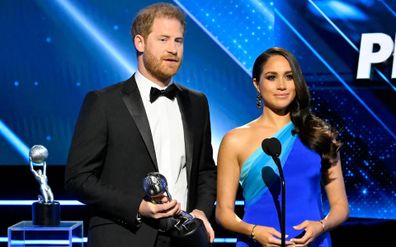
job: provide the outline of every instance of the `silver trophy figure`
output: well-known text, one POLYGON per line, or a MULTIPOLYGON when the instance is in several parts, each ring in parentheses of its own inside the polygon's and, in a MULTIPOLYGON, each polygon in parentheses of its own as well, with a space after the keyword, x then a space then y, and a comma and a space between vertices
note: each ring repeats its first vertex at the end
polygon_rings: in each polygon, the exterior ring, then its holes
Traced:
MULTIPOLYGON (((158 226, 159 231, 166 233, 173 238, 172 246, 182 246, 197 247, 210 246, 205 228, 202 221, 196 218, 183 210, 180 215, 176 216, 159 219, 158 226)), ((143 186, 146 193, 146 199, 147 199, 154 203, 161 203, 161 197, 166 196, 169 200, 173 200, 168 190, 167 181, 163 175, 157 172, 150 172, 144 179, 143 186)))
POLYGON ((34 225, 51 226, 55 226, 60 224, 60 205, 58 201, 54 201, 54 196, 51 189, 48 184, 48 180, 46 172, 47 168, 46 160, 48 157, 48 150, 44 146, 40 145, 34 145, 30 150, 29 155, 30 165, 30 169, 36 180, 39 183, 41 195, 38 196, 38 201, 32 204, 32 222, 34 225), (42 166, 42 169, 35 168, 34 163, 38 166, 42 166))
POLYGON ((43 203, 52 203, 54 199, 53 193, 52 193, 51 189, 48 184, 48 179, 46 173, 46 160, 48 157, 48 151, 44 146, 40 145, 36 145, 31 148, 29 153, 30 165, 30 169, 34 176, 36 180, 40 185, 40 189, 41 195, 39 195, 39 201, 43 203), (42 171, 41 169, 35 170, 34 167, 33 163, 36 164, 42 164, 42 171))

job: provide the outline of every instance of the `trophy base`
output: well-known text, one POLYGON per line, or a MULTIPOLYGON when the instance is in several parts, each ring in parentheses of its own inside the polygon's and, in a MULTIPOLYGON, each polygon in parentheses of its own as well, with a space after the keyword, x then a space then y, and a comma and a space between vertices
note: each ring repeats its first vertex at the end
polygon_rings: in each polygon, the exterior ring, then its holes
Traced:
POLYGON ((211 244, 208 239, 208 235, 205 228, 203 223, 202 220, 198 219, 199 218, 194 218, 190 224, 188 225, 187 229, 181 230, 176 230, 174 229, 169 232, 169 234, 172 238, 172 246, 183 247, 187 246, 192 247, 207 247, 211 246, 211 244))
POLYGON ((32 205, 32 222, 34 225, 49 226, 56 226, 60 224, 60 206, 59 202, 55 201, 54 201, 50 203, 46 203, 34 202, 32 205))

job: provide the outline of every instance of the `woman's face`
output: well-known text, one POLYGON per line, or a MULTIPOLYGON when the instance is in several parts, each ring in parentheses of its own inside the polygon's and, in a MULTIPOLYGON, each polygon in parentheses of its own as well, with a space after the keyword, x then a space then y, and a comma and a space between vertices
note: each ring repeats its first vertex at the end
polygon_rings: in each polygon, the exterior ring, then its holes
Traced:
POLYGON ((294 99, 296 95, 295 84, 294 82, 292 70, 289 63, 286 58, 280 55, 276 55, 269 58, 263 67, 262 75, 261 73, 260 77, 260 81, 254 80, 254 84, 256 88, 260 93, 262 97, 264 102, 264 106, 269 108, 274 111, 278 112, 280 111, 282 112, 287 110, 287 108, 294 99))

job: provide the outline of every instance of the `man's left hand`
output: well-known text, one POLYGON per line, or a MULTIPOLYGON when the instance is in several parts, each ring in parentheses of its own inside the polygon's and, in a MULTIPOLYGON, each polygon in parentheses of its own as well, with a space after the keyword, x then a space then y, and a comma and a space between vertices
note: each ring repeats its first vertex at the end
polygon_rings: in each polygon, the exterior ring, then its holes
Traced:
POLYGON ((214 231, 205 214, 203 211, 196 209, 194 209, 190 214, 194 217, 199 219, 203 221, 204 225, 208 235, 209 241, 212 243, 214 241, 215 235, 214 231))

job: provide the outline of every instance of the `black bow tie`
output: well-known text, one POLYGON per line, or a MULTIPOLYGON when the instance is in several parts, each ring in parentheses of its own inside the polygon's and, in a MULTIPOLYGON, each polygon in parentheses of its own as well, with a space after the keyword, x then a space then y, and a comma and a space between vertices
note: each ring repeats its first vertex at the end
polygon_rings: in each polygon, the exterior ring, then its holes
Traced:
POLYGON ((172 100, 176 97, 176 95, 179 90, 176 86, 176 85, 172 83, 172 84, 167 87, 166 89, 162 90, 156 89, 158 88, 151 87, 150 94, 150 102, 152 103, 158 99, 158 97, 163 96, 164 96, 172 100))

